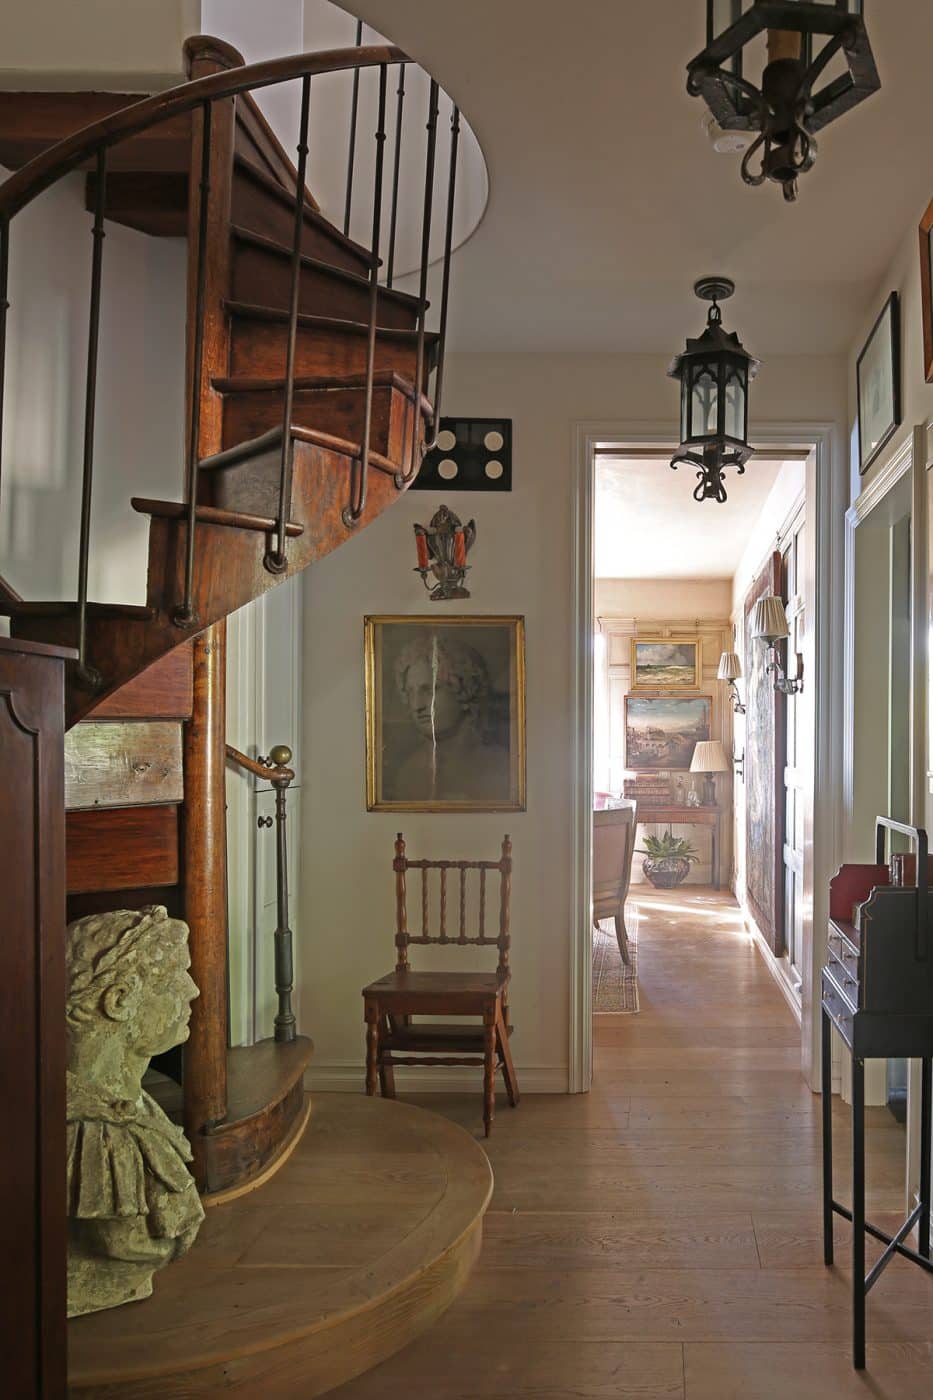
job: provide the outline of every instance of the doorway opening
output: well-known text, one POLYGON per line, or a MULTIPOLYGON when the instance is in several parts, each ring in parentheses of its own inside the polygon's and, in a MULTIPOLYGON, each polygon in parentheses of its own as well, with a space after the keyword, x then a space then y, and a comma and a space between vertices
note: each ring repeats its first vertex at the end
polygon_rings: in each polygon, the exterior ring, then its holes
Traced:
MULTIPOLYGON (((825 890, 838 858, 837 813, 813 795, 840 786, 843 739, 831 722, 831 705, 843 679, 829 640, 842 627, 842 533, 835 510, 843 484, 831 472, 832 432, 826 425, 760 426, 757 451, 744 476, 732 478, 728 505, 692 501, 692 479, 670 469, 670 431, 665 425, 578 424, 575 529, 574 907, 570 1023, 572 1091, 585 1091, 591 1084, 594 1015, 593 836, 597 811, 640 799, 626 910, 634 897, 635 977, 642 1011, 647 968, 638 968, 638 901, 666 902, 673 916, 702 900, 728 901, 736 937, 760 956, 798 1021, 799 1066, 810 1087, 818 1088, 818 974, 824 952, 825 890), (785 604, 790 636, 776 647, 784 673, 795 675, 798 649, 806 680, 801 694, 776 694, 766 646, 752 638, 754 603, 765 593, 778 594, 785 604), (689 866, 674 892, 653 889, 642 862, 666 854, 646 837, 671 837, 689 866), (734 686, 720 669, 723 653, 735 653, 741 665, 734 686), (633 650, 633 644, 661 639, 666 651, 633 650), (684 688, 692 651, 700 668, 684 688)), ((604 943, 613 935, 612 922, 601 927, 604 943)))

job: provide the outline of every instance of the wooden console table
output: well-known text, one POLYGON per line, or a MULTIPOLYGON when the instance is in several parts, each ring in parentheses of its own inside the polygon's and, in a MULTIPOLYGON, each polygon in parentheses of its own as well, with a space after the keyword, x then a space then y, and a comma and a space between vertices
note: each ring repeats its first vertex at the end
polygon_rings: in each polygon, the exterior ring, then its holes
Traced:
POLYGON ((697 825, 711 828, 712 845, 711 858, 711 880, 714 889, 720 890, 721 830, 721 808, 717 806, 705 806, 693 807, 685 806, 644 807, 637 810, 637 825, 657 824, 670 826, 681 825, 697 825))

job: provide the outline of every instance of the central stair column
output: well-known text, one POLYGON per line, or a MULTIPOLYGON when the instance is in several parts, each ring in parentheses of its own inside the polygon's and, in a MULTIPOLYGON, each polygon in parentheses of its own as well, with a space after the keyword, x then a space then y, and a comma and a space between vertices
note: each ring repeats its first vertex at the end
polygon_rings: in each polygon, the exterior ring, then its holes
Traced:
POLYGON ((201 1189, 207 1184, 204 1133, 223 1121, 227 1113, 227 943, 225 761, 225 695, 226 621, 210 626, 194 640, 192 717, 185 729, 184 760, 185 788, 184 819, 184 861, 185 917, 190 929, 191 974, 201 993, 192 1005, 189 1039, 184 1050, 184 1125, 194 1153, 194 1174, 201 1189))

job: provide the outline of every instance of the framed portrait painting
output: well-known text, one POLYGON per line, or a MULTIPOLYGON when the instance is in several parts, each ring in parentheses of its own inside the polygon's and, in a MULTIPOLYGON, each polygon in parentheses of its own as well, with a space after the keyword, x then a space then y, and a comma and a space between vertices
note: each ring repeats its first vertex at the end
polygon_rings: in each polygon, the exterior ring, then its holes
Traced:
POLYGON ((901 421, 900 344, 900 311, 898 293, 892 292, 880 314, 858 358, 857 369, 859 468, 861 475, 867 471, 895 432, 901 421))
POLYGON ((926 382, 933 382, 933 200, 924 214, 919 229, 923 343, 924 373, 926 382))
POLYGON ((366 707, 367 809, 373 811, 508 811, 525 809, 525 687, 524 618, 512 616, 456 616, 441 620, 436 616, 371 616, 364 619, 366 707))
POLYGON ((700 644, 698 639, 633 637, 631 643, 631 690, 698 689, 700 682, 700 644))
POLYGON ((635 772, 652 772, 673 770, 688 771, 696 743, 711 739, 711 696, 680 697, 666 696, 645 696, 629 694, 625 698, 625 768, 635 772))

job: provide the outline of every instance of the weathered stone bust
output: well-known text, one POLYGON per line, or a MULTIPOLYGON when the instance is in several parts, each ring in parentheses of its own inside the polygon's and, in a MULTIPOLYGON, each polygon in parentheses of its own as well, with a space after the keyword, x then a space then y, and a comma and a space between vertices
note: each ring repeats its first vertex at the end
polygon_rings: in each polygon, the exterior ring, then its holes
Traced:
POLYGON ((141 1087, 150 1058, 187 1039, 190 1003, 199 993, 189 974, 188 929, 183 922, 169 918, 164 907, 150 906, 138 911, 117 911, 79 919, 67 929, 68 998, 67 1169, 69 1219, 68 1312, 71 1317, 149 1296, 154 1272, 189 1250, 204 1214, 188 1165, 192 1154, 183 1133, 141 1087))

